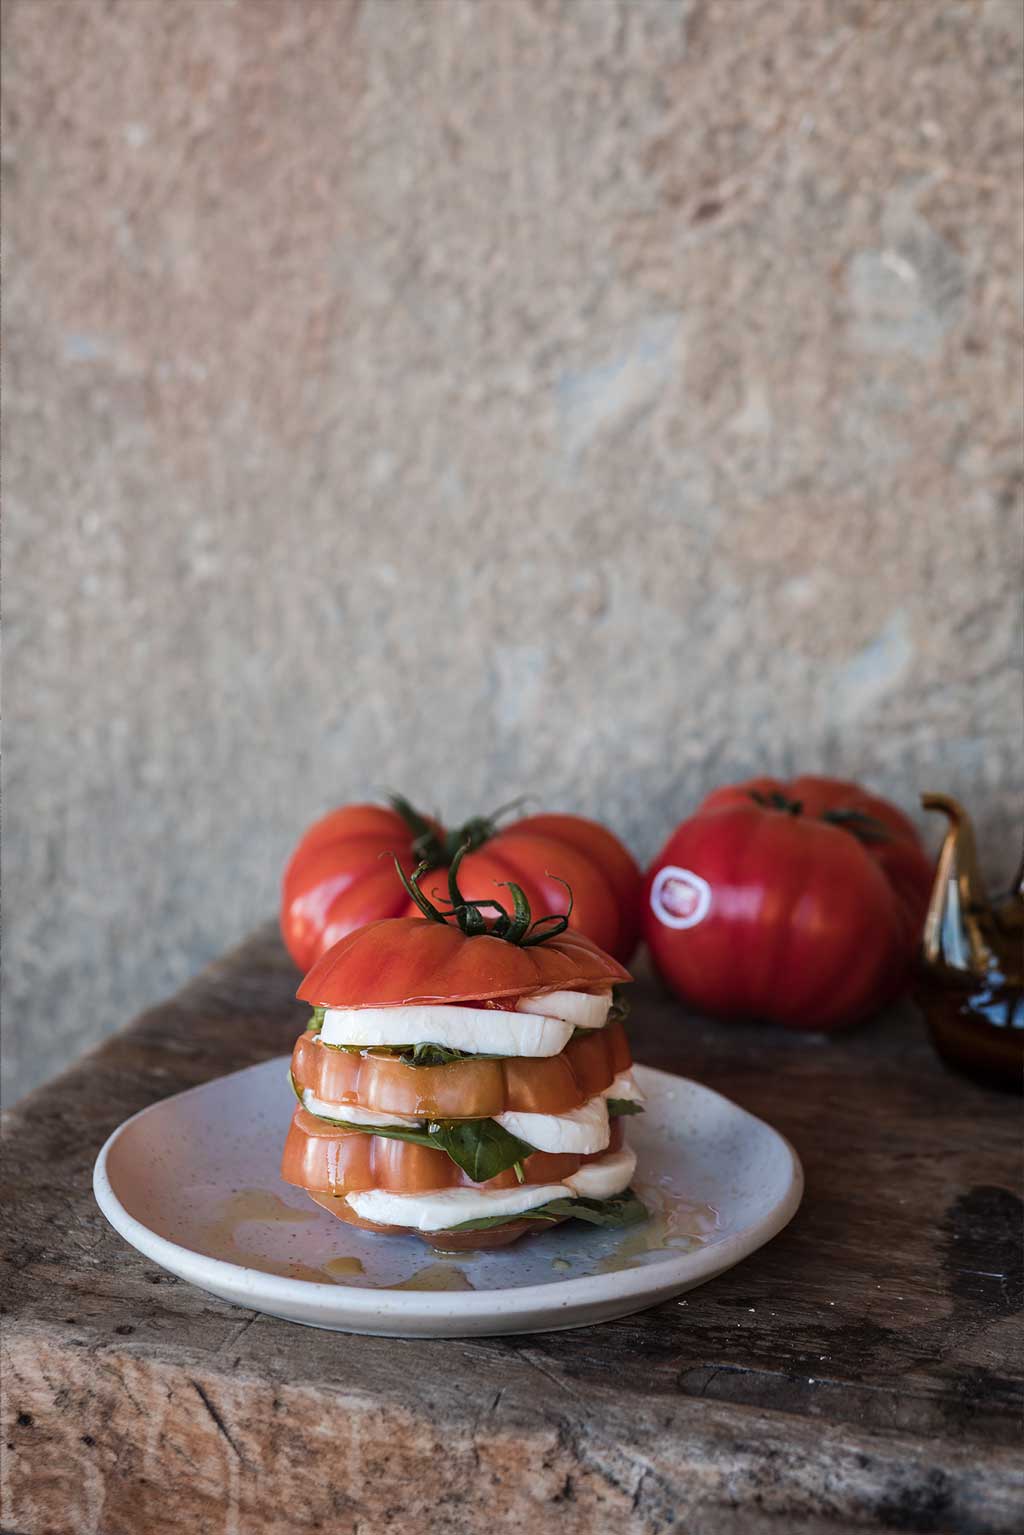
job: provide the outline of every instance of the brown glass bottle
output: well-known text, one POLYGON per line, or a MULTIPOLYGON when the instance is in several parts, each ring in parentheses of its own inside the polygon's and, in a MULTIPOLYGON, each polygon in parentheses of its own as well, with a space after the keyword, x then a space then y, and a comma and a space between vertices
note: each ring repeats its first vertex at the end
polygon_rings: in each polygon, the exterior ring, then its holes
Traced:
POLYGON ((946 1064, 986 1085, 1019 1092, 1024 1088, 1024 861, 1010 893, 994 902, 987 899, 980 879, 970 821, 960 804, 946 796, 926 795, 922 800, 925 808, 941 810, 951 822, 938 859, 935 883, 924 934, 922 975, 918 994, 936 1050, 946 1064))

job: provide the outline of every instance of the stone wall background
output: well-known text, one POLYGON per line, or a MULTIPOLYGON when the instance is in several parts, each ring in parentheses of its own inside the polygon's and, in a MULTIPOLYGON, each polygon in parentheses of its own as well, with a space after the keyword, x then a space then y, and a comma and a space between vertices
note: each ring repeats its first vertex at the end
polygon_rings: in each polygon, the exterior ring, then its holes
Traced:
POLYGON ((533 790, 547 805, 602 816, 646 857, 707 786, 758 769, 818 768, 863 777, 911 808, 924 786, 960 793, 976 811, 992 866, 1008 873, 1021 827, 1020 546, 1021 430, 1022 8, 1017 0, 183 0, 15 0, 5 5, 6 533, 5 1091, 12 1098, 183 979, 273 909, 281 863, 304 823, 331 803, 395 786, 454 816, 533 790))

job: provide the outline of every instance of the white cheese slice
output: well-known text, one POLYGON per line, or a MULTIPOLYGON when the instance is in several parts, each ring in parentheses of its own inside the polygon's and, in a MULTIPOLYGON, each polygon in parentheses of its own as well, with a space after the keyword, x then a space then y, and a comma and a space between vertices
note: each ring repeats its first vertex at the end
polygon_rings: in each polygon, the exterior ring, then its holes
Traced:
POLYGON ((610 1136, 609 1117, 605 1097, 598 1095, 574 1110, 562 1115, 508 1111, 496 1117, 496 1122, 511 1134, 521 1139, 538 1151, 587 1155, 602 1151, 607 1147, 610 1136))
POLYGON ((621 1192, 628 1186, 636 1166, 636 1154, 625 1147, 583 1166, 563 1183, 546 1185, 526 1185, 502 1190, 484 1189, 466 1186, 415 1194, 376 1190, 349 1193, 346 1201, 357 1215, 378 1224, 411 1228, 422 1231, 446 1230, 467 1221, 497 1217, 509 1219, 556 1199, 568 1197, 607 1198, 621 1192))
POLYGON ((389 1008, 327 1009, 320 1036, 322 1043, 362 1047, 397 1046, 431 1043, 473 1054, 541 1058, 559 1055, 571 1036, 573 1024, 556 1018, 501 1010, 443 1005, 413 1005, 389 1008))
POLYGON ((516 1004, 517 1011, 529 1014, 559 1019, 578 1027, 591 1029, 600 1028, 606 1023, 612 1001, 610 991, 592 994, 570 991, 557 991, 548 993, 521 997, 516 1004))
POLYGON ((511 1217, 566 1195, 565 1185, 556 1183, 551 1185, 527 1185, 501 1190, 484 1190, 463 1186, 428 1193, 410 1194, 379 1190, 350 1193, 347 1197, 348 1204, 360 1217, 379 1224, 409 1227, 422 1231, 436 1231, 450 1228, 466 1221, 495 1217, 511 1217))
POLYGON ((628 1187, 636 1167, 636 1154, 627 1146, 623 1146, 620 1150, 583 1165, 573 1174, 564 1180, 572 1194, 585 1198, 605 1199, 621 1192, 628 1187))
POLYGON ((412 1129, 422 1128, 424 1121, 414 1117, 397 1115, 378 1110, 369 1110, 357 1105, 324 1101, 319 1098, 308 1088, 303 1093, 303 1107, 316 1116, 360 1126, 402 1127, 412 1129))
POLYGON ((602 1096, 606 1099, 617 1099, 642 1104, 646 1101, 645 1095, 636 1082, 631 1069, 619 1073, 609 1087, 604 1090, 602 1096))

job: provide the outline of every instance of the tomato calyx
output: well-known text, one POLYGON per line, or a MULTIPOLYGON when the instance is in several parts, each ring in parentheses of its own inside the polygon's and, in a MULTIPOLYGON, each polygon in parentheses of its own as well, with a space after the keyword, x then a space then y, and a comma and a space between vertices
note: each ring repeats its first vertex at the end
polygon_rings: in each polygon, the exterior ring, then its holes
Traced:
POLYGON ((411 851, 419 863, 423 863, 429 868, 438 867, 443 861, 443 835, 439 835, 437 826, 427 821, 404 796, 393 793, 387 796, 389 805, 403 820, 412 835, 411 851))
POLYGON ((407 876, 396 856, 394 860, 397 874, 406 891, 426 919, 446 925, 455 924, 466 937, 489 935, 523 948, 539 945, 567 930, 573 906, 572 890, 565 881, 559 880, 568 891, 569 905, 565 913, 533 918, 529 902, 521 886, 512 881, 496 882, 502 887, 510 890, 512 906, 511 913, 498 899, 469 900, 463 897, 458 885, 458 873, 462 860, 473 848, 473 844, 467 840, 456 850, 448 868, 449 897, 441 900, 451 911, 444 911, 421 889, 420 880, 431 867, 425 859, 407 876), (497 914, 484 916, 485 909, 497 914))
POLYGON ((777 791, 767 794, 756 791, 750 791, 750 798, 763 808, 772 809, 798 817, 803 812, 803 805, 801 801, 788 799, 782 794, 777 791))
POLYGON ((471 817, 455 830, 447 831, 436 822, 428 821, 403 795, 392 793, 387 796, 391 808, 400 816, 412 834, 411 854, 429 869, 450 866, 460 850, 477 851, 498 833, 501 817, 523 805, 525 795, 509 802, 487 815, 471 817))
MULTIPOLYGON (((879 820, 858 809, 837 807, 823 812, 819 819, 848 832, 866 845, 890 841, 890 832, 879 820)), ((803 803, 798 800, 791 800, 777 791, 767 794, 750 790, 750 798, 762 808, 780 811, 795 817, 803 813, 803 803)))
POLYGON ((891 838, 889 831, 880 821, 864 812, 854 809, 837 808, 823 813, 822 820, 849 832, 866 845, 888 842, 891 838))

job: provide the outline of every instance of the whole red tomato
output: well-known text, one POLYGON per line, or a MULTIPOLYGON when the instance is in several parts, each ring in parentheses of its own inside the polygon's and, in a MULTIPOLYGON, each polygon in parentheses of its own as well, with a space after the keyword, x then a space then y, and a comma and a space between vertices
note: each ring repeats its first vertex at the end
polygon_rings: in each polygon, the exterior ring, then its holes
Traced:
POLYGON ((396 875, 391 854, 395 854, 408 875, 422 860, 438 872, 435 884, 427 873, 421 881, 426 892, 447 896, 445 873, 459 847, 468 842, 471 849, 462 862, 458 879, 465 899, 482 901, 504 897, 503 882, 518 882, 536 916, 565 912, 570 886, 573 902, 570 924, 620 961, 628 960, 637 942, 642 874, 629 852, 607 829, 592 821, 572 815, 535 815, 501 826, 495 817, 475 817, 451 832, 395 795, 388 807, 363 804, 340 807, 307 828, 284 871, 280 917, 282 935, 294 962, 305 972, 325 950, 354 930, 382 918, 418 914, 396 875))
POLYGON ((648 871, 644 901, 644 933, 659 971, 677 996, 713 1016, 745 1016, 772 1020, 792 1029, 830 1030, 855 1022, 893 999, 905 985, 921 931, 931 883, 931 869, 911 822, 895 807, 852 784, 827 778, 803 777, 787 783, 761 778, 717 790, 674 832, 648 871))

